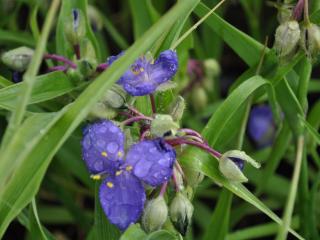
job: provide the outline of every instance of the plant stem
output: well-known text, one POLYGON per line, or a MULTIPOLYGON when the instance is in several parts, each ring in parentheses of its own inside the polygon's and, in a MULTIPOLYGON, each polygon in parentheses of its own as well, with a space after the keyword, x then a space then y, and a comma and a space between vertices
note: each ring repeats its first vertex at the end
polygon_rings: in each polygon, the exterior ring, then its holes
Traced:
POLYGON ((190 34, 204 21, 216 10, 227 0, 222 0, 213 8, 203 17, 197 22, 186 32, 174 43, 173 44, 170 48, 171 49, 176 49, 179 44, 190 34))
POLYGON ((308 26, 310 24, 309 13, 309 0, 305 0, 304 3, 304 20, 308 26))
POLYGON ((71 68, 76 69, 77 67, 77 65, 70 60, 62 56, 55 54, 45 54, 44 57, 44 59, 51 59, 57 61, 62 62, 70 66, 71 68))
POLYGON ((172 139, 166 140, 168 144, 173 145, 173 146, 185 144, 190 145, 192 145, 202 149, 206 151, 212 155, 216 158, 219 159, 222 155, 222 154, 215 150, 211 148, 206 144, 192 141, 186 140, 182 138, 178 138, 176 139, 172 139))
POLYGON ((153 94, 148 95, 150 96, 150 100, 153 114, 157 113, 156 112, 156 108, 155 99, 153 94))
POLYGON ((288 232, 290 225, 295 201, 300 174, 301 165, 303 157, 304 145, 304 136, 302 135, 298 137, 297 142, 297 150, 295 164, 294 171, 291 183, 290 190, 283 218, 283 224, 281 225, 276 239, 279 240, 283 240, 287 239, 288 232))
POLYGON ((165 182, 165 184, 164 182, 162 186, 159 194, 160 196, 164 196, 164 195, 166 191, 168 182, 165 182))
POLYGON ((122 123, 120 124, 124 126, 132 123, 135 122, 142 120, 146 120, 150 121, 154 120, 150 117, 144 116, 137 116, 130 118, 122 122, 122 123))

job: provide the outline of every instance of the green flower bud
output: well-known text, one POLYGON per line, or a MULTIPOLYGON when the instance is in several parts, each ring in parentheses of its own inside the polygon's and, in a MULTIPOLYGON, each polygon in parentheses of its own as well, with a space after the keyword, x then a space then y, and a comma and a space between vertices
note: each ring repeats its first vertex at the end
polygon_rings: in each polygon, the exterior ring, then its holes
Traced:
POLYGON ((127 95, 125 91, 120 85, 116 84, 114 84, 111 88, 107 90, 107 92, 104 97, 103 100, 107 105, 113 108, 117 108, 116 109, 120 108, 125 104, 127 95))
POLYGON ((82 40, 80 45, 81 51, 81 58, 93 63, 95 63, 96 66, 97 64, 97 63, 95 51, 94 47, 89 39, 85 38, 83 39, 82 40))
POLYGON ((167 134, 174 135, 175 135, 177 130, 178 130, 179 126, 176 122, 175 123, 170 115, 161 114, 157 114, 154 119, 151 123, 151 134, 156 135, 154 136, 162 137, 167 134))
POLYGON ((320 50, 320 27, 315 24, 311 23, 304 27, 303 28, 301 32, 301 40, 300 42, 302 47, 306 53, 310 58, 314 58, 319 54, 320 50))
POLYGON ((237 150, 232 150, 223 154, 219 160, 219 169, 224 176, 231 181, 238 182, 247 182, 248 180, 244 174, 242 172, 244 166, 244 162, 247 162, 256 168, 260 168, 260 164, 247 155, 245 152, 237 150))
POLYGON ((277 28, 275 36, 275 42, 274 47, 279 57, 287 57, 294 53, 299 42, 300 36, 300 30, 298 22, 294 20, 293 20, 282 23, 278 28, 277 28))
POLYGON ((79 71, 80 75, 82 75, 85 80, 87 78, 93 76, 96 70, 97 64, 95 60, 92 60, 92 61, 88 59, 82 59, 77 62, 77 70, 75 71, 79 71))
POLYGON ((175 197, 172 201, 170 206, 169 213, 172 222, 176 229, 177 229, 184 237, 186 233, 189 225, 190 225, 192 219, 193 211, 194 209, 192 204, 188 198, 184 196, 181 192, 178 192, 175 197))
POLYGON ((191 103, 194 109, 198 111, 202 111, 207 105, 208 101, 208 98, 205 89, 201 86, 197 86, 192 90, 191 95, 191 103))
POLYGON ((160 196, 147 202, 146 206, 143 213, 142 220, 142 224, 144 229, 148 232, 152 232, 161 229, 167 218, 168 214, 168 208, 163 196, 160 196))
POLYGON ((180 121, 183 115, 184 111, 186 107, 185 101, 183 97, 182 96, 178 96, 175 101, 171 103, 170 108, 170 115, 171 115, 173 120, 176 121, 180 121))
POLYGON ((29 64, 34 53, 34 50, 27 47, 20 47, 6 52, 2 55, 1 59, 5 65, 6 65, 14 70, 21 72, 25 71, 27 68, 29 64))
POLYGON ((221 69, 219 64, 217 60, 213 59, 208 59, 204 61, 204 65, 206 76, 206 77, 213 78, 211 77, 216 77, 220 75, 221 69))
POLYGON ((70 43, 72 45, 78 45, 83 37, 85 36, 86 32, 85 20, 84 15, 80 9, 72 9, 72 13, 70 14, 66 20, 64 32, 67 39, 70 43))
POLYGON ((189 186, 196 187, 203 181, 204 177, 204 173, 203 175, 201 172, 189 167, 185 168, 184 167, 184 172, 186 180, 189 186))
POLYGON ((278 10, 277 18, 280 24, 290 20, 292 17, 292 12, 294 8, 293 5, 287 4, 282 4, 282 5, 277 6, 278 10))
POLYGON ((97 119, 95 118, 102 119, 110 119, 114 118, 117 114, 117 112, 113 109, 109 107, 105 104, 102 102, 100 101, 96 103, 89 114, 89 119, 97 119))

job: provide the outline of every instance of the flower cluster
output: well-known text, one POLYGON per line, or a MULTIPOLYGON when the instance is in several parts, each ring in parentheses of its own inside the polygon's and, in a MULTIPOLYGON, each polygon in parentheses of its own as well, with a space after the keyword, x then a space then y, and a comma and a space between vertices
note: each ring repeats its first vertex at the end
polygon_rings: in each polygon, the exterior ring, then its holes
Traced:
POLYGON ((110 222, 116 225, 122 230, 126 229, 130 224, 136 222, 141 216, 146 198, 145 192, 142 182, 153 187, 159 186, 170 179, 176 158, 175 150, 161 138, 150 140, 143 140, 131 146, 126 155, 124 152, 124 135, 120 128, 110 121, 105 120, 90 125, 85 128, 82 143, 82 152, 84 160, 90 173, 96 178, 106 174, 108 175, 101 184, 99 197, 102 207, 110 222))

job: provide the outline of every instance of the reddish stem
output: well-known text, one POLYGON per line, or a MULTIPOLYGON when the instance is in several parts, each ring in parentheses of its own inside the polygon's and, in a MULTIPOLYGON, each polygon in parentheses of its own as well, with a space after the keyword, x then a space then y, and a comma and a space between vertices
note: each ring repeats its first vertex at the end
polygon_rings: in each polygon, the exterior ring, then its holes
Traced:
POLYGON ((168 182, 167 182, 163 183, 163 184, 160 191, 159 195, 161 196, 165 196, 163 195, 165 194, 168 182))
POLYGON ((143 131, 140 137, 140 141, 144 140, 145 138, 149 133, 149 129, 145 129, 147 130, 143 131))
POLYGON ((178 130, 182 132, 183 132, 189 135, 195 136, 199 138, 203 139, 203 138, 200 133, 199 133, 196 131, 192 129, 184 128, 178 130))
POLYGON ((293 11, 293 18, 297 21, 299 21, 302 15, 302 13, 304 8, 305 0, 299 0, 295 7, 293 11))
POLYGON ((70 60, 62 56, 54 54, 45 54, 44 57, 46 59, 51 59, 57 61, 62 62, 66 64, 72 68, 75 69, 77 68, 77 65, 70 60))
POLYGON ((108 64, 106 63, 101 63, 103 64, 99 64, 96 69, 97 72, 102 72, 108 68, 108 64))
POLYGON ((172 145, 173 146, 181 145, 183 144, 192 145, 202 149, 206 151, 212 155, 217 158, 219 158, 223 155, 208 146, 207 144, 197 142, 186 140, 182 138, 178 138, 176 139, 172 139, 166 140, 168 144, 172 145))
POLYGON ((156 113, 156 108, 155 99, 153 94, 148 95, 150 96, 150 100, 153 114, 156 113))
POLYGON ((174 183, 176 191, 177 192, 179 192, 180 188, 178 184, 175 172, 173 171, 172 175, 172 179, 174 183))
POLYGON ((128 109, 133 113, 139 116, 145 116, 143 114, 138 111, 138 110, 131 106, 127 106, 128 109))
POLYGON ((123 125, 127 125, 132 123, 135 122, 142 120, 145 120, 152 121, 153 119, 149 117, 145 116, 137 116, 130 118, 126 120, 121 123, 123 125))
POLYGON ((74 45, 74 51, 76 55, 77 60, 79 60, 81 58, 80 51, 80 46, 81 45, 78 44, 74 45))
POLYGON ((67 67, 65 66, 56 66, 48 68, 48 72, 59 71, 66 71, 67 69, 67 67))

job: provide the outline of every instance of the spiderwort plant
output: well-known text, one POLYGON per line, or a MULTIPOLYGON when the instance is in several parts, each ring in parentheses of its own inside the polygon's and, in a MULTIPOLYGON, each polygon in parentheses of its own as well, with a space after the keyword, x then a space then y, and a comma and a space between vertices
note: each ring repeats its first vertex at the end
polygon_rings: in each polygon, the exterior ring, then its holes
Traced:
POLYGON ((122 230, 126 229, 130 224, 136 222, 142 214, 143 208, 146 198, 145 191, 142 182, 154 187, 158 186, 169 180, 171 176, 176 157, 175 150, 161 138, 152 140, 145 140, 131 146, 126 155, 124 155, 124 135, 120 128, 110 121, 106 120, 88 126, 84 131, 84 136, 82 142, 82 148, 83 158, 87 166, 89 171, 95 179, 107 174, 107 176, 101 184, 99 196, 101 204, 110 222, 116 225, 122 230))

